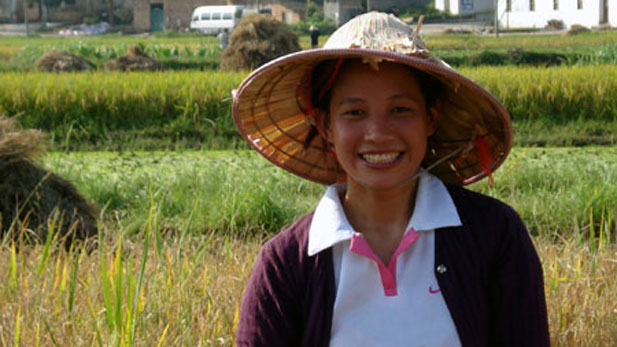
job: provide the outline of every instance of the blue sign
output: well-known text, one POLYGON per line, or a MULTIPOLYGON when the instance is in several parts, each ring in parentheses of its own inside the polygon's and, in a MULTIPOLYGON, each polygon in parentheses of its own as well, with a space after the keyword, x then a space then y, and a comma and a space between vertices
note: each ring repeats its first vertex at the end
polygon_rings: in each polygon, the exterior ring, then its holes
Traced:
POLYGON ((461 0, 461 10, 473 10, 473 0, 461 0))

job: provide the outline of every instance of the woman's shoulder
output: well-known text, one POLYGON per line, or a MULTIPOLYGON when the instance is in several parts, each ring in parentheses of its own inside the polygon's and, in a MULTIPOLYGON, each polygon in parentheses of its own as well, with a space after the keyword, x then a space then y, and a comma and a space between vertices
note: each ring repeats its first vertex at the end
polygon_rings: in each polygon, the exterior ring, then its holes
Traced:
POLYGON ((467 189, 461 186, 446 184, 446 187, 456 207, 459 214, 463 220, 468 219, 497 219, 501 220, 505 219, 513 221, 519 221, 520 217, 516 211, 510 206, 504 202, 490 196, 467 189))
POLYGON ((285 258, 292 256, 305 255, 308 247, 308 236, 314 212, 311 212, 295 220, 293 223, 271 238, 263 245, 262 252, 266 254, 270 254, 285 258))

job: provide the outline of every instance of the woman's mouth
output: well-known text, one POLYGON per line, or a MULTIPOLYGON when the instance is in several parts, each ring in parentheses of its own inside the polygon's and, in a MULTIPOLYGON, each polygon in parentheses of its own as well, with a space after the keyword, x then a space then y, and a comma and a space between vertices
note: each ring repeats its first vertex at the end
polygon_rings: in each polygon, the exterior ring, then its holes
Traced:
POLYGON ((388 152, 390 153, 368 154, 362 154, 360 155, 362 159, 364 159, 367 163, 372 164, 388 164, 393 162, 397 160, 402 153, 403 152, 388 152))

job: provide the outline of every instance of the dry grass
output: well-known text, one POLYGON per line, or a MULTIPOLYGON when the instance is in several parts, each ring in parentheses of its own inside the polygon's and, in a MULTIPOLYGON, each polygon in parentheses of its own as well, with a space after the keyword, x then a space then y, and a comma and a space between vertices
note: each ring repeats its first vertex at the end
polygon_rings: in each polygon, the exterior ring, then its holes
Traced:
POLYGON ((149 232, 149 241, 124 237, 107 229, 108 238, 102 240, 102 248, 89 253, 81 249, 68 252, 60 247, 53 247, 54 242, 15 251, 15 247, 5 243, 0 250, 0 254, 5 260, 0 265, 0 273, 7 275, 0 286, 0 345, 29 346, 129 346, 178 346, 231 345, 238 316, 241 293, 259 247, 257 243, 243 243, 237 240, 201 236, 181 237, 166 237, 163 245, 159 234, 149 232))
POLYGON ((556 245, 543 239, 536 239, 536 244, 543 262, 548 309, 552 344, 556 346, 617 346, 617 276, 617 248, 614 244, 610 245, 585 245, 572 240, 565 240, 556 245))
MULTIPOLYGON (((220 236, 159 235, 155 214, 151 214, 150 222, 141 237, 123 236, 106 227, 101 248, 90 253, 79 250, 68 252, 50 243, 15 251, 11 244, 4 243, 0 250, 0 255, 5 261, 0 264, 0 272, 6 275, 0 287, 0 345, 47 346, 133 345, 138 346, 184 345, 189 346, 232 346, 242 292, 261 242, 231 239, 220 236)), ((617 246, 599 243, 592 245, 579 240, 565 240, 555 243, 545 238, 535 238, 536 244, 544 264, 552 343, 556 346, 588 346, 615 345, 617 341, 617 280, 614 275, 617 270, 617 246)))

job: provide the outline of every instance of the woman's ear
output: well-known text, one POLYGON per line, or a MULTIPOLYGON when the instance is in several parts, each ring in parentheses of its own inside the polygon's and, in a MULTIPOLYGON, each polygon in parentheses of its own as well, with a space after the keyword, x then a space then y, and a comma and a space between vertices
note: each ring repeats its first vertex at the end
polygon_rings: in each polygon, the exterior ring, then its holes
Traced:
POLYGON ((320 136, 324 138, 328 143, 331 143, 332 136, 331 131, 329 127, 328 114, 323 109, 319 108, 315 108, 313 114, 316 122, 316 126, 319 132, 320 136))
POLYGON ((429 108, 427 116, 428 120, 427 127, 428 132, 428 136, 432 136, 437 130, 442 113, 442 103, 440 99, 437 99, 434 105, 429 108))

